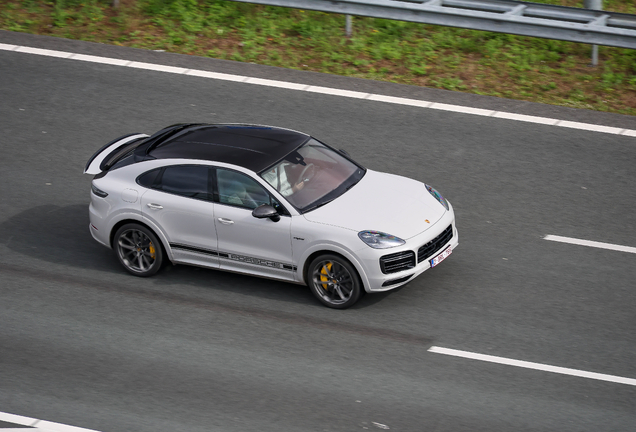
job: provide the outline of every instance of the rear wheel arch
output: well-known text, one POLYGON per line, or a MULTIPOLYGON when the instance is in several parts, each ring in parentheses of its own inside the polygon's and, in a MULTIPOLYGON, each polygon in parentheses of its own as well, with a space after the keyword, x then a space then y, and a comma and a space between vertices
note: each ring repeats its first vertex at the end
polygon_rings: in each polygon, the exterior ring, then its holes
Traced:
POLYGON ((127 224, 137 224, 142 226, 149 230, 156 236, 159 241, 160 245, 165 256, 169 259, 171 258, 171 254, 168 253, 168 249, 164 243, 163 237, 157 233, 157 231, 150 226, 148 224, 136 219, 125 219, 116 223, 112 228, 109 237, 109 242, 110 246, 114 249, 114 241, 115 235, 119 229, 123 226, 127 224))
POLYGON ((152 229, 143 224, 135 222, 130 222, 119 227, 114 236, 113 251, 124 268, 130 273, 136 276, 143 277, 148 277, 153 275, 159 271, 162 267, 165 254, 164 249, 159 239, 152 229))

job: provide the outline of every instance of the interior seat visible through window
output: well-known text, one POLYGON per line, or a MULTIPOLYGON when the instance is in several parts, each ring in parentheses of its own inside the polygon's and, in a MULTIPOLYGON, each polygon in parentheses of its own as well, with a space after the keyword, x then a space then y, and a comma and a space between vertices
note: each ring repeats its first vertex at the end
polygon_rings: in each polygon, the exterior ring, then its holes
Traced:
POLYGON ((217 169, 217 184, 219 195, 219 203, 228 204, 253 209, 263 204, 271 204, 270 196, 257 182, 243 174, 234 171, 223 169, 217 169))

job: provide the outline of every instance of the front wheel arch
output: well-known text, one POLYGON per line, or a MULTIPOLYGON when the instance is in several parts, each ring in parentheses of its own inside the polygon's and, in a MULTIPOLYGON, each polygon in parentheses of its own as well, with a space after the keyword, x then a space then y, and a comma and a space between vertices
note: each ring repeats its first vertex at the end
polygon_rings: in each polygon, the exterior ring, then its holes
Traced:
POLYGON ((305 263, 304 261, 303 269, 302 273, 303 281, 307 286, 309 282, 308 273, 310 264, 314 261, 314 259, 321 255, 330 254, 339 256, 344 259, 350 262, 345 256, 340 253, 330 250, 319 250, 314 252, 306 258, 305 263))
POLYGON ((365 279, 358 268, 358 263, 351 262, 353 261, 342 253, 329 249, 322 249, 311 253, 305 260, 303 264, 302 271, 302 283, 308 285, 309 281, 308 274, 309 266, 317 256, 328 254, 338 256, 345 260, 354 267, 361 282, 364 290, 367 293, 366 288, 365 279))
POLYGON ((326 252, 313 254, 304 271, 306 274, 306 282, 313 295, 324 305, 331 308, 340 309, 345 309, 354 305, 365 293, 364 285, 357 269, 348 259, 341 254, 326 251, 326 252))

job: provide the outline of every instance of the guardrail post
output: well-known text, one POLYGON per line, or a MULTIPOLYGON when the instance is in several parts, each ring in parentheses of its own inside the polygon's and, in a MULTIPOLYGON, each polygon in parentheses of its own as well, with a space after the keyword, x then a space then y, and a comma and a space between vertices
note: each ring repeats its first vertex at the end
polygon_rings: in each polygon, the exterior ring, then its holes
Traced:
POLYGON ((351 37, 352 35, 352 16, 350 15, 346 15, 346 35, 347 37, 351 37))
MULTIPOLYGON (((602 0, 584 0, 584 8, 586 9, 599 10, 603 10, 602 0)), ((592 61, 591 66, 598 66, 598 45, 594 44, 592 47, 592 61)))

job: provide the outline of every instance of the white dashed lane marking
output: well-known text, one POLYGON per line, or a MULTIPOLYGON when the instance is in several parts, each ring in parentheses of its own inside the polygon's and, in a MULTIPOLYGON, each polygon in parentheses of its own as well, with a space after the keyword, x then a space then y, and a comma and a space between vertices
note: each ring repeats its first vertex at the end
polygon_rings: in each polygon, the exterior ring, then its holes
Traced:
POLYGON ((636 386, 636 379, 598 373, 549 365, 525 361, 511 359, 502 357, 487 355, 452 349, 433 346, 428 351, 434 353, 494 363, 548 372, 579 377, 610 382, 636 386))
POLYGON ((636 253, 636 247, 632 247, 600 242, 579 239, 559 236, 553 235, 547 235, 543 238, 546 240, 564 243, 598 248, 611 250, 630 253, 636 253))
POLYGON ((8 413, 0 412, 0 421, 15 425, 15 427, 4 427, 0 426, 0 432, 10 432, 12 431, 21 432, 99 432, 98 431, 52 422, 17 415, 8 413))
POLYGON ((636 137, 636 130, 620 128, 541 117, 462 106, 361 92, 274 80, 198 70, 148 63, 132 61, 52 50, 5 44, 0 43, 0 50, 11 51, 29 54, 53 57, 141 69, 192 76, 204 78, 245 83, 264 86, 316 93, 402 105, 496 118, 531 123, 548 125, 573 129, 618 135, 636 137))

